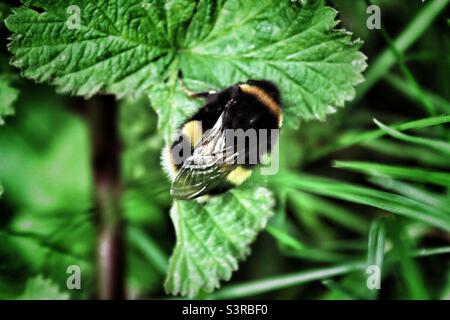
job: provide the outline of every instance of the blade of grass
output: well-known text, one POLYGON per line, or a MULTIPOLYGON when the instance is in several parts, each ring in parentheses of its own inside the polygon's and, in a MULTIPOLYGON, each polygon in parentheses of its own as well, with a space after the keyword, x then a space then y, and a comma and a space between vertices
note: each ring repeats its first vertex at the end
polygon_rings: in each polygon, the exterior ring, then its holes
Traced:
POLYGON ((406 144, 398 140, 382 139, 369 141, 364 143, 364 147, 375 152, 380 153, 394 159, 411 160, 427 166, 446 169, 450 168, 450 163, 446 156, 441 156, 434 151, 414 144, 406 144), (402 149, 402 153, 398 151, 402 149))
POLYGON ((366 220, 362 218, 350 211, 323 199, 317 197, 297 190, 292 190, 294 191, 290 191, 293 197, 308 202, 309 207, 314 209, 321 215, 331 220, 340 225, 356 232, 362 233, 366 233, 368 229, 368 224, 366 220))
POLYGON ((410 250, 408 240, 404 235, 402 225, 400 221, 396 220, 397 221, 391 221, 387 224, 389 235, 392 240, 394 245, 391 254, 396 256, 400 266, 401 271, 400 274, 404 280, 403 282, 408 291, 410 299, 430 299, 420 271, 413 258, 410 250))
POLYGON ((34 244, 45 250, 50 254, 60 256, 65 259, 70 259, 74 261, 80 261, 80 263, 86 266, 92 267, 92 261, 91 261, 85 257, 75 254, 55 243, 49 242, 48 239, 37 234, 26 232, 17 232, 10 230, 0 230, 0 239, 3 245, 7 241, 4 239, 11 239, 14 241, 19 241, 25 245, 26 247, 28 243, 34 244))
MULTIPOLYGON (((366 261, 361 260, 338 265, 332 267, 320 268, 293 273, 280 276, 270 277, 258 280, 251 281, 244 283, 227 286, 212 294, 207 295, 205 298, 212 299, 233 299, 242 298, 286 288, 291 286, 300 285, 315 281, 330 279, 334 277, 351 273, 360 270, 364 270, 367 266, 366 261)), ((415 252, 414 257, 426 257, 435 254, 441 254, 450 251, 450 247, 441 247, 443 248, 422 249, 415 252)))
POLYGON ((168 265, 168 257, 165 253, 149 236, 144 233, 137 227, 129 226, 127 233, 131 245, 135 246, 162 275, 165 275, 168 265))
MULTIPOLYGON (((372 222, 369 234, 368 241, 367 266, 377 266, 380 271, 380 277, 382 276, 384 255, 385 251, 385 236, 386 234, 384 222, 385 218, 380 218, 372 222)), ((369 290, 369 298, 374 299, 378 296, 379 290, 369 290)))
POLYGON ((267 229, 268 233, 279 243, 281 252, 285 255, 291 257, 297 258, 301 258, 305 260, 317 261, 322 262, 337 262, 345 260, 347 258, 345 256, 332 252, 320 250, 312 248, 308 248, 302 243, 298 240, 290 235, 285 231, 281 229, 277 228, 273 226, 268 226, 267 229))
POLYGON ((439 296, 441 300, 450 300, 450 269, 449 267, 447 272, 446 283, 440 293, 439 296))
MULTIPOLYGON (((415 78, 412 72, 408 67, 406 63, 406 60, 402 52, 399 51, 395 46, 390 36, 386 30, 382 27, 381 32, 389 47, 396 58, 401 71, 407 80, 407 84, 421 103, 427 113, 431 115, 436 115, 436 109, 433 103, 424 93, 421 87, 415 78)), ((371 2, 370 0, 367 1, 371 2)))
POLYGON ((296 250, 302 251, 305 247, 300 241, 294 238, 285 232, 285 231, 275 227, 269 225, 266 230, 273 237, 281 244, 296 250))
POLYGON ((317 240, 316 235, 320 235, 320 241, 334 239, 336 236, 335 229, 333 229, 328 225, 326 225, 320 217, 316 207, 315 207, 306 199, 297 195, 293 191, 288 193, 289 206, 295 215, 300 225, 307 234, 313 237, 317 240))
POLYGON ((424 257, 437 255, 444 254, 450 254, 450 246, 443 246, 445 247, 428 248, 424 248, 415 250, 413 253, 414 256, 424 257))
MULTIPOLYGON (((335 142, 317 150, 308 158, 309 162, 312 162, 338 150, 380 138, 387 134, 386 132, 380 129, 364 132, 348 132, 340 136, 335 142)), ((441 115, 434 117, 429 117, 421 119, 398 124, 390 126, 392 128, 399 131, 404 131, 414 129, 421 129, 438 125, 450 122, 450 115, 441 115)))
POLYGON ((450 201, 445 201, 443 197, 426 191, 426 190, 410 184, 398 181, 391 178, 383 177, 372 177, 367 179, 372 183, 390 191, 394 191, 409 198, 415 199, 419 201, 430 205, 438 209, 447 210, 448 207, 450 207, 450 201))
POLYGON ((422 49, 418 48, 419 51, 408 53, 406 56, 406 61, 411 62, 429 62, 436 61, 437 59, 441 59, 439 54, 435 52, 431 52, 427 49, 422 49))
MULTIPOLYGON (((439 15, 441 11, 445 9, 450 0, 434 0, 425 5, 424 7, 408 25, 394 41, 392 45, 401 53, 405 52, 411 45, 415 43, 433 22, 435 18, 439 15)), ((372 87, 372 86, 384 76, 397 61, 396 56, 392 51, 391 48, 386 48, 375 60, 372 64, 366 75, 366 81, 357 88, 357 96, 353 103, 355 104, 359 102, 372 87)))
MULTIPOLYGON (((403 79, 391 73, 384 76, 384 79, 388 84, 413 102, 418 104, 418 99, 417 92, 403 79)), ((422 92, 441 112, 446 113, 450 113, 450 102, 444 98, 434 93, 429 91, 422 88, 422 92)))
POLYGON ((353 161, 334 161, 333 166, 337 168, 363 173, 374 176, 376 176, 400 178, 408 180, 439 185, 446 187, 450 187, 450 173, 438 171, 427 170, 422 168, 398 166, 376 163, 353 161))
POLYGON ((287 195, 287 191, 283 189, 281 189, 276 193, 277 197, 277 201, 278 205, 277 204, 276 219, 277 225, 284 225, 286 222, 286 215, 287 209, 286 211, 287 195))
POLYGON ((338 181, 320 177, 284 172, 271 177, 271 182, 275 188, 280 185, 309 192, 356 203, 373 207, 407 217, 446 230, 450 230, 450 216, 443 213, 421 202, 391 193, 338 181))
POLYGON ((321 282, 321 283, 331 291, 332 291, 340 297, 340 299, 361 300, 364 298, 360 297, 359 297, 354 293, 340 283, 332 279, 328 279, 321 282))
POLYGON ((327 250, 349 251, 366 251, 367 247, 364 243, 362 239, 354 240, 338 240, 334 239, 336 240, 321 243, 321 247, 327 250))
POLYGON ((349 255, 345 255, 338 253, 325 251, 312 248, 306 248, 302 250, 295 250, 285 249, 282 254, 287 257, 299 259, 303 261, 312 261, 324 263, 337 263, 344 262, 349 260, 349 255))
POLYGON ((384 255, 385 241, 385 235, 386 235, 384 223, 385 218, 381 218, 375 220, 371 225, 368 242, 368 254, 367 261, 368 265, 375 265, 382 269, 384 255))
POLYGON ((403 133, 390 127, 385 125, 376 119, 373 119, 374 123, 381 129, 391 136, 395 138, 403 141, 417 144, 425 146, 431 148, 448 156, 450 156, 450 143, 442 141, 426 138, 411 136, 403 133))
POLYGON ((229 286, 209 296, 210 298, 217 299, 233 299, 251 296, 296 285, 298 285, 314 281, 326 279, 359 270, 364 268, 365 264, 361 262, 354 262, 326 268, 321 268, 305 271, 274 277, 253 281, 247 283, 229 286))

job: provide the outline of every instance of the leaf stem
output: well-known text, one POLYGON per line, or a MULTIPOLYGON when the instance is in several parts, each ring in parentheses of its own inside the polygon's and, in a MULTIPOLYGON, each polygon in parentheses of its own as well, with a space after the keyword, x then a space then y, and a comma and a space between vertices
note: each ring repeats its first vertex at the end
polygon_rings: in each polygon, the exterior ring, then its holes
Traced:
POLYGON ((98 277, 98 299, 124 299, 124 246, 123 225, 120 213, 120 197, 121 193, 120 178, 120 163, 119 140, 117 126, 118 107, 114 97, 110 96, 100 96, 88 101, 88 110, 92 143, 92 164, 95 187, 94 193, 96 208, 96 215, 98 230, 97 257, 98 277))

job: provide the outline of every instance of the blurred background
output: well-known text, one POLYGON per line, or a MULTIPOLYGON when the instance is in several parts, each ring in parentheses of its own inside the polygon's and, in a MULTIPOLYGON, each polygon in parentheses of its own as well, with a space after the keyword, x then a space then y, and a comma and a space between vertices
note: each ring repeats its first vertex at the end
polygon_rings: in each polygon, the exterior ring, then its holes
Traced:
MULTIPOLYGON (((368 56, 367 82, 360 86, 357 99, 327 119, 326 123, 314 122, 302 124, 299 130, 283 129, 280 143, 282 175, 270 182, 277 200, 276 214, 252 246, 252 253, 224 287, 231 285, 245 286, 248 281, 264 282, 288 274, 309 274, 337 266, 348 266, 348 271, 336 277, 294 282, 284 287, 269 286, 264 292, 248 293, 244 298, 298 299, 450 299, 450 233, 438 222, 450 220, 450 84, 450 12, 448 7, 436 16, 426 14, 421 0, 395 0, 373 1, 381 7, 382 30, 367 29, 367 2, 360 0, 336 0, 327 2, 337 9, 343 26, 365 41, 362 51, 368 56), (367 290, 365 270, 351 267, 358 261, 379 261, 380 248, 384 248, 381 290, 367 290), (374 118, 381 122, 382 130, 373 122, 374 118), (383 128, 382 123, 396 129, 383 128)), ((6 73, 19 92, 14 115, 7 118, 5 125, 0 126, 0 180, 4 190, 0 200, 0 299, 55 298, 87 299, 95 297, 97 277, 95 270, 96 230, 93 209, 93 176, 91 164, 91 143, 86 116, 86 102, 81 99, 58 95, 52 87, 36 84, 23 78, 8 63, 10 55, 6 47, 9 33, 1 23, 0 72, 6 73), (82 271, 82 290, 67 290, 67 265, 79 265, 82 271)), ((171 204, 168 181, 159 165, 163 139, 156 129, 157 118, 147 98, 119 100, 118 113, 121 154, 122 208, 127 230, 126 245, 126 294, 129 299, 167 298, 163 286, 168 260, 175 242, 173 227, 168 214, 171 204)), ((9 13, 11 3, 0 3, 2 21, 9 13)), ((214 297, 234 298, 233 293, 219 290, 214 297)))

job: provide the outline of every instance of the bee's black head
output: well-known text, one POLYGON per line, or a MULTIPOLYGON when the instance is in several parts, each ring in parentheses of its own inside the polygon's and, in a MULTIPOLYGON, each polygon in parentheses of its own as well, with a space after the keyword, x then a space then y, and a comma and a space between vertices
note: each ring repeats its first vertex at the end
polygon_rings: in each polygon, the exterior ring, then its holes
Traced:
POLYGON ((247 81, 247 84, 258 87, 259 88, 263 90, 274 99, 277 104, 281 105, 280 97, 280 93, 279 90, 275 84, 269 81, 265 80, 253 80, 251 79, 247 81))

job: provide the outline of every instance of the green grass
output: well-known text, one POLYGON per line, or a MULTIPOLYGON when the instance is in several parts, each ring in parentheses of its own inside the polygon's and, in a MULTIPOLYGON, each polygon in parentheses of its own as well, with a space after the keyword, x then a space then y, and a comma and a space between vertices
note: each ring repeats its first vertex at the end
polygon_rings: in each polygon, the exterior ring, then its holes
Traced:
POLYGON ((434 171, 413 167, 403 167, 383 164, 375 163, 348 161, 346 162, 338 161, 334 163, 334 167, 354 171, 376 176, 384 176, 412 181, 415 181, 439 185, 446 187, 450 186, 450 174, 446 172, 434 171))
MULTIPOLYGON (((409 23, 400 34, 393 42, 392 45, 399 53, 403 53, 415 43, 431 25, 437 16, 448 4, 450 0, 433 0, 428 2, 420 12, 409 23)), ((366 76, 366 82, 359 87, 356 103, 374 86, 376 82, 380 80, 384 75, 388 73, 391 68, 399 62, 396 54, 389 46, 372 62, 366 76)))
MULTIPOLYGON (((315 281, 330 279, 351 273, 363 271, 367 265, 365 261, 357 261, 324 268, 318 268, 284 275, 276 277, 268 277, 263 279, 235 285, 228 285, 216 293, 208 295, 204 298, 211 299, 233 299, 244 298, 282 289, 288 287, 300 285, 315 281)), ((407 258, 417 258, 443 254, 448 254, 450 251, 450 247, 445 247, 441 248, 430 248, 422 249, 407 258)), ((409 269, 405 277, 411 279, 416 279, 416 274, 412 275, 409 269)), ((421 286, 413 283, 413 290, 418 290, 414 287, 420 287, 421 286)), ((397 255, 396 259, 404 259, 405 257, 397 255)), ((418 296, 424 293, 420 288, 418 296)))

